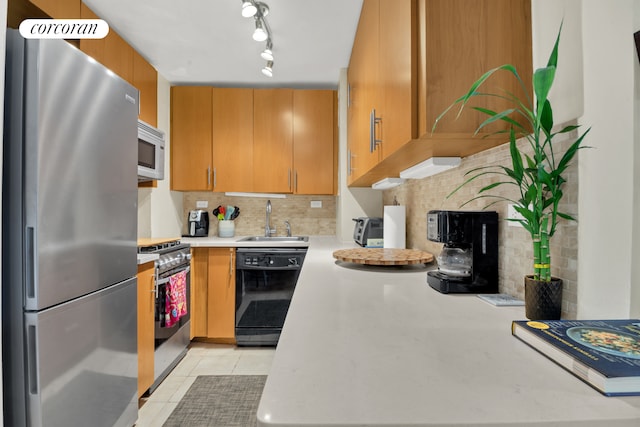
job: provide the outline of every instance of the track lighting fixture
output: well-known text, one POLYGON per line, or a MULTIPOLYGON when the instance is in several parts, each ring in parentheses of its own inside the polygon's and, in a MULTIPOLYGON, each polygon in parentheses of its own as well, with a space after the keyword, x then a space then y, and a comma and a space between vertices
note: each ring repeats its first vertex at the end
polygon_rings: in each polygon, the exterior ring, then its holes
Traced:
POLYGON ((248 18, 248 17, 252 17, 257 13, 258 9, 254 1, 250 0, 241 0, 242 2, 242 11, 241 9, 242 16, 248 18))
POLYGON ((255 21, 255 30, 253 34, 253 39, 256 41, 261 42, 267 40, 268 36, 268 35, 263 26, 263 22, 262 19, 256 18, 255 21))
POLYGON ((273 71, 272 69, 273 65, 273 61, 268 61, 264 68, 261 70, 264 75, 268 77, 272 77, 273 75, 273 71))
POLYGON ((255 41, 262 42, 266 41, 266 47, 260 54, 263 59, 268 61, 266 66, 262 69, 262 73, 268 77, 272 77, 272 70, 274 57, 273 54, 273 47, 271 31, 266 18, 270 11, 269 6, 265 3, 253 0, 242 0, 242 8, 241 12, 243 17, 254 17, 255 27, 252 37, 255 41))
POLYGON ((271 61, 274 59, 272 49, 272 43, 269 38, 269 40, 267 40, 266 48, 261 52, 261 56, 264 60, 271 61))

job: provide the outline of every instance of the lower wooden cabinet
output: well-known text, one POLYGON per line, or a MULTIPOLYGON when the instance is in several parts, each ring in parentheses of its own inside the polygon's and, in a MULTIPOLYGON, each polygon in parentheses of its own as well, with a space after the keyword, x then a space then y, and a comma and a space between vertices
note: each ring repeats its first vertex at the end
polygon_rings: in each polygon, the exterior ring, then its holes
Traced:
POLYGON ((228 343, 235 342, 235 248, 192 248, 191 301, 191 337, 206 338, 228 343))
POLYGON ((138 334, 138 397, 141 397, 150 387, 153 383, 154 379, 154 328, 155 292, 154 262, 149 262, 138 266, 137 280, 138 284, 137 300, 138 318, 137 322, 138 334))

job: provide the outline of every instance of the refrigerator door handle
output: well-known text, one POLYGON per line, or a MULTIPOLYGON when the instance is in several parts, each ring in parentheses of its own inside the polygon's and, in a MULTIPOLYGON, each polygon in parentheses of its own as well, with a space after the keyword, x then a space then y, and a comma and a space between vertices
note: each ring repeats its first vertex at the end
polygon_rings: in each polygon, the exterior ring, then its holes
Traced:
POLYGON ((27 367, 28 375, 29 395, 38 395, 37 363, 38 358, 37 355, 37 336, 36 325, 27 325, 27 367))
POLYGON ((28 306, 28 300, 32 300, 35 299, 35 231, 34 227, 26 227, 25 246, 25 284, 27 304, 28 306))
POLYGON ((35 323, 36 319, 30 318, 30 315, 25 316, 26 340, 26 356, 27 394, 27 419, 31 421, 32 425, 37 426, 41 426, 40 421, 42 418, 41 396, 38 364, 39 357, 38 340, 38 331, 35 323))

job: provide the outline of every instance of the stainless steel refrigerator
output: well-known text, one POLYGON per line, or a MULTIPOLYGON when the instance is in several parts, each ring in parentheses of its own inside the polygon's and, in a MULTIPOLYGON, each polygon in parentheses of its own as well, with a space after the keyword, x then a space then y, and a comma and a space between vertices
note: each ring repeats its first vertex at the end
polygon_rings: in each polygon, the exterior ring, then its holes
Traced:
POLYGON ((14 29, 7 32, 3 169, 2 350, 4 426, 132 426, 137 418, 137 281, 137 136, 138 90, 64 40, 25 40, 14 29))

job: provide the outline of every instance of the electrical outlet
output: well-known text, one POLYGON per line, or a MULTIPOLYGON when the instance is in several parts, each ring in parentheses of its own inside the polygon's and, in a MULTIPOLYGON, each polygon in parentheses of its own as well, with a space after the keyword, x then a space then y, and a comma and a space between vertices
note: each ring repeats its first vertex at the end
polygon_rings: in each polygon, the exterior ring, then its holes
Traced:
POLYGON ((208 208, 208 201, 196 201, 196 208, 201 208, 205 209, 208 208))
POLYGON ((322 201, 311 201, 310 203, 310 207, 313 208, 322 208, 322 201))
MULTIPOLYGON (((511 219, 524 219, 515 209, 513 204, 509 204, 508 207, 508 218, 511 219)), ((519 222, 513 221, 508 221, 508 225, 510 226, 517 227, 522 227, 522 226, 519 222)))

